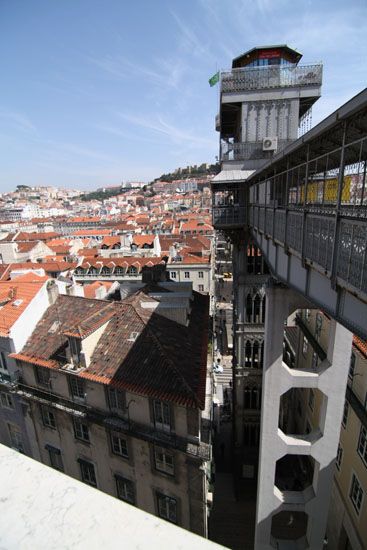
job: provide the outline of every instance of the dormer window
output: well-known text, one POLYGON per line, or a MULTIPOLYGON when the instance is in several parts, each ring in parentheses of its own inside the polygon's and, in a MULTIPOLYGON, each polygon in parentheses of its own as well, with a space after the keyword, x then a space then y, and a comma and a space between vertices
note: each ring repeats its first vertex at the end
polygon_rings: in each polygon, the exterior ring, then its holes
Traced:
POLYGON ((81 342, 78 338, 69 337, 69 343, 71 354, 72 360, 75 365, 79 365, 80 363, 81 342))

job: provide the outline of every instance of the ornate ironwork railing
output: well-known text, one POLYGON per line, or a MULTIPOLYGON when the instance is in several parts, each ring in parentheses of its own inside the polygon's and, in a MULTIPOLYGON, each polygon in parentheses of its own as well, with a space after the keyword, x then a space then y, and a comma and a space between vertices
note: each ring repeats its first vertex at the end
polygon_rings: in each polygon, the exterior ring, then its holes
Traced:
POLYGON ((322 63, 315 63, 317 64, 303 65, 256 67, 251 67, 236 69, 226 72, 221 72, 221 92, 238 92, 254 90, 278 88, 279 87, 297 87, 320 86, 322 82, 322 63))

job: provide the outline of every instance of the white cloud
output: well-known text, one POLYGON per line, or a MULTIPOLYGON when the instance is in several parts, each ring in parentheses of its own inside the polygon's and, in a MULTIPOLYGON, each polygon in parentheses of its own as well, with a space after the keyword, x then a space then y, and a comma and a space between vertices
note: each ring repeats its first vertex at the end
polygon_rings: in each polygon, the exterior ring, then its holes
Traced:
POLYGON ((186 143, 193 147, 211 147, 215 141, 215 138, 211 139, 203 137, 199 132, 187 131, 181 128, 176 127, 165 121, 161 115, 157 115, 153 118, 149 118, 144 116, 125 114, 127 113, 117 113, 119 117, 134 125, 159 133, 170 138, 170 140, 176 143, 186 143))

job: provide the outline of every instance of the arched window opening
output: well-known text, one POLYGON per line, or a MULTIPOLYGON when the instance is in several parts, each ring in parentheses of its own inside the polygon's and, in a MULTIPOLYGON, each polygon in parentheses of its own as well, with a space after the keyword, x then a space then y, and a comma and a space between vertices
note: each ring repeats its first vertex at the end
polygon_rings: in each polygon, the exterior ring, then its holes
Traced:
POLYGON ((254 299, 253 310, 253 322, 256 323, 260 323, 261 321, 261 315, 260 317, 261 311, 260 313, 261 305, 261 299, 259 295, 257 293, 254 299))
POLYGON ((259 368, 259 355, 260 347, 258 342, 254 342, 253 349, 253 359, 252 364, 253 368, 259 368))
POLYGON ((249 341, 247 341, 245 345, 245 367, 247 368, 251 368, 252 366, 252 349, 251 342, 249 341))
POLYGON ((246 298, 246 321, 250 323, 252 322, 252 310, 253 304, 252 297, 251 293, 249 293, 246 298))

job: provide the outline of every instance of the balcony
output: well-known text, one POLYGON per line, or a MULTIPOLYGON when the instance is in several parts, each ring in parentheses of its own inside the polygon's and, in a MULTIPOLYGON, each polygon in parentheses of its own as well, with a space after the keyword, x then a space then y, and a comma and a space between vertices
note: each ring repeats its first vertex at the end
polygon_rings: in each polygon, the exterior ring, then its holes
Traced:
POLYGON ((65 548, 114 550, 118 545, 117 541, 124 541, 119 545, 129 548, 168 548, 173 546, 181 548, 197 548, 201 550, 215 550, 222 547, 181 528, 104 493, 4 446, 0 445, 0 455, 1 467, 0 480, 3 503, 0 521, 0 546, 7 549, 32 548, 44 549, 49 548, 58 549, 65 548))
POLYGON ((309 87, 319 87, 322 83, 322 63, 316 63, 316 64, 292 66, 276 66, 243 68, 221 73, 221 93, 238 93, 264 89, 300 87, 304 88, 309 87))
POLYGON ((254 160, 262 160, 270 158, 276 153, 282 150, 293 141, 291 140, 278 140, 277 145, 277 151, 264 151, 263 146, 263 141, 247 142, 238 142, 234 143, 222 141, 221 146, 221 156, 220 160, 223 162, 231 161, 254 160))
POLYGON ((26 399, 57 408, 75 416, 81 416, 90 421, 105 427, 123 432, 129 435, 137 437, 149 442, 166 445, 185 453, 190 456, 206 461, 211 459, 211 446, 205 443, 199 441, 195 442, 189 439, 171 432, 163 432, 152 426, 133 421, 129 418, 126 418, 115 415, 110 411, 93 408, 86 404, 77 403, 71 400, 61 396, 51 391, 29 386, 23 383, 14 384, 13 392, 26 399))

